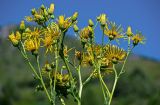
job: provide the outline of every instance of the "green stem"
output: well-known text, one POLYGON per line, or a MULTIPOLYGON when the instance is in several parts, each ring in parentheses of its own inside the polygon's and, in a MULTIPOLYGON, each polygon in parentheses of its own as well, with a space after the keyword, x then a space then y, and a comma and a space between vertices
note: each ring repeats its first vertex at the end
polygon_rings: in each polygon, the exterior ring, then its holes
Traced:
POLYGON ((79 97, 81 103, 81 99, 83 86, 81 75, 80 64, 78 70, 79 83, 79 97))
POLYGON ((50 85, 51 98, 52 98, 54 94, 53 93, 53 89, 52 82, 53 82, 51 77, 51 73, 49 72, 50 85))
MULTIPOLYGON (((65 35, 66 32, 62 32, 62 35, 60 41, 59 50, 59 54, 65 64, 66 67, 69 74, 71 87, 73 87, 74 83, 73 85, 74 80, 69 66, 67 62, 67 59, 65 58, 63 53, 64 49, 64 42, 63 44, 65 35)), ((79 104, 79 100, 73 91, 73 89, 71 90, 73 95, 73 96, 77 101, 79 104)))
POLYGON ((37 56, 36 59, 37 63, 40 76, 40 80, 46 94, 50 102, 52 102, 51 98, 48 92, 44 82, 43 79, 41 72, 39 61, 39 56, 37 56))
MULTIPOLYGON (((104 97, 104 101, 107 102, 106 94, 105 94, 104 90, 104 86, 106 86, 106 84, 104 82, 100 72, 100 66, 99 64, 98 73, 98 74, 101 86, 102 92, 104 97)), ((110 94, 108 92, 107 90, 107 94, 110 94)), ((105 89, 108 90, 108 88, 105 89)))
POLYGON ((53 104, 55 105, 56 93, 56 79, 57 75, 56 77, 57 74, 59 62, 59 55, 58 46, 59 45, 55 44, 55 49, 56 49, 55 53, 56 67, 54 74, 54 85, 53 90, 54 94, 53 92, 54 96, 53 99, 54 97, 53 101, 53 104))
POLYGON ((27 61, 29 65, 30 66, 32 71, 36 77, 36 78, 40 79, 40 78, 35 69, 29 60, 28 56, 27 55, 22 42, 21 43, 23 51, 18 47, 19 50, 22 55, 27 61))
POLYGON ((104 44, 104 27, 102 27, 103 34, 102 37, 102 48, 104 44))
POLYGON ((62 105, 66 105, 64 99, 60 96, 59 95, 60 100, 62 104, 62 105))
POLYGON ((112 100, 113 96, 116 86, 117 82, 119 77, 118 78, 117 72, 115 68, 115 65, 113 65, 113 68, 115 76, 113 87, 111 92, 108 105, 110 105, 112 100))
POLYGON ((132 51, 132 49, 135 47, 130 48, 130 40, 131 40, 129 36, 128 38, 128 47, 127 54, 121 69, 119 75, 118 73, 118 77, 125 72, 124 68, 126 64, 126 62, 128 58, 128 57, 132 51))
POLYGON ((83 86, 85 86, 91 79, 96 70, 96 68, 89 76, 83 83, 83 86))

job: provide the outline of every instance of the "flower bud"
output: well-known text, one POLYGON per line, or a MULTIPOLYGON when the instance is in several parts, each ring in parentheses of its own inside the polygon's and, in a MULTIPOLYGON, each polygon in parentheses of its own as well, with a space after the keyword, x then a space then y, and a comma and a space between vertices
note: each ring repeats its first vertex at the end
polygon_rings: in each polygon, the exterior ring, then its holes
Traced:
POLYGON ((30 28, 26 28, 25 31, 27 33, 31 32, 30 28))
POLYGON ((54 6, 53 2, 50 6, 49 10, 48 11, 49 14, 53 14, 54 10, 54 6))
POLYGON ((100 19, 100 23, 102 27, 104 27, 106 23, 107 20, 106 15, 107 14, 101 14, 100 19))
POLYGON ((45 8, 45 7, 42 3, 41 8, 43 11, 45 8))
POLYGON ((20 26, 20 30, 23 30, 21 31, 25 30, 25 25, 24 21, 21 21, 20 26))
POLYGON ((72 22, 76 21, 78 16, 78 12, 75 12, 72 17, 72 22))
POLYGON ((62 66, 62 69, 66 69, 66 66, 62 66))
POLYGON ((64 24, 65 20, 64 21, 64 16, 59 16, 58 23, 60 28, 62 28, 64 24))
POLYGON ((17 40, 20 40, 21 39, 21 35, 19 31, 16 31, 16 35, 15 36, 17 40))
POLYGON ((128 37, 131 37, 133 35, 130 25, 127 29, 127 32, 126 33, 128 37))
POLYGON ((15 34, 14 36, 14 33, 11 33, 8 37, 8 39, 12 42, 13 46, 17 47, 19 43, 18 39, 17 41, 15 34))
POLYGON ((51 64, 45 64, 46 71, 48 71, 48 72, 52 70, 51 66, 49 65, 51 64))
POLYGON ((112 61, 113 64, 117 64, 118 62, 117 58, 113 58, 112 61))
POLYGON ((34 15, 35 15, 36 11, 36 9, 34 7, 31 11, 31 14, 34 15))
POLYGON ((37 15, 34 15, 37 20, 41 20, 45 18, 44 17, 40 15, 36 14, 37 15))
POLYGON ((44 15, 47 16, 48 16, 48 13, 46 9, 44 9, 44 15))
POLYGON ((100 16, 98 16, 97 19, 97 21, 100 21, 100 16))
POLYGON ((92 20, 90 18, 89 21, 89 26, 92 27, 94 26, 94 24, 92 20))
POLYGON ((30 52, 32 52, 32 55, 37 56, 38 54, 38 50, 34 50, 30 52))
POLYGON ((51 15, 51 19, 54 19, 54 15, 51 15))
POLYGON ((56 67, 55 63, 53 62, 52 61, 51 66, 52 69, 56 67))
POLYGON ((79 30, 78 26, 76 25, 73 26, 74 32, 78 32, 79 30))

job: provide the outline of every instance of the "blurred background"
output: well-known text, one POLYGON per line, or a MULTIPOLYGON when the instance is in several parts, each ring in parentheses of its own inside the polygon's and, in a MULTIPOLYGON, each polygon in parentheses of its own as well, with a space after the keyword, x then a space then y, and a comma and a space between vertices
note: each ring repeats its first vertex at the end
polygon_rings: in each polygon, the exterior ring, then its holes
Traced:
MULTIPOLYGON (((30 15, 30 10, 33 8, 38 8, 43 4, 49 7, 50 3, 55 3, 55 17, 59 15, 71 16, 75 11, 79 12, 78 22, 78 26, 81 28, 87 25, 89 19, 95 20, 98 15, 105 12, 110 20, 122 25, 125 29, 130 25, 135 31, 140 29, 146 38, 146 44, 138 46, 134 49, 133 53, 129 58, 129 60, 126 66, 126 72, 119 81, 117 86, 113 100, 113 105, 160 105, 160 55, 160 49, 159 45, 160 41, 160 5, 160 0, 95 0, 34 0, 0 0, 0 8, 1 12, 0 17, 0 105, 49 105, 45 96, 42 92, 34 92, 35 85, 33 77, 31 74, 29 66, 25 64, 25 60, 23 58, 15 48, 11 45, 7 39, 8 34, 17 29, 17 27, 21 20, 26 16, 30 15)), ((96 79, 91 81, 91 83, 86 86, 83 92, 82 105, 103 105, 103 98, 96 79)), ((71 29, 68 33, 67 44, 71 46, 71 40, 78 48, 79 44, 74 38, 74 35, 71 29)), ((96 39, 98 43, 101 42, 101 34, 100 30, 96 30, 96 39)), ((68 104, 66 105, 76 105, 73 100, 66 99, 68 104)), ((110 80, 108 76, 105 81, 107 82, 110 80)))

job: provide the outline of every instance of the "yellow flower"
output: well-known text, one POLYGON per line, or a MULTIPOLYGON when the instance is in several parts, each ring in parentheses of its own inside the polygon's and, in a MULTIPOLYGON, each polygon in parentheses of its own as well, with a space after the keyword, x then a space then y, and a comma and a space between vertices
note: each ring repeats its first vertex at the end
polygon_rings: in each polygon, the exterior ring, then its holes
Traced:
POLYGON ((106 15, 107 14, 101 14, 99 17, 99 19, 101 26, 105 26, 107 20, 106 15))
POLYGON ((61 15, 60 17, 59 15, 58 22, 59 28, 64 31, 64 30, 67 31, 67 30, 70 26, 72 24, 71 19, 71 17, 69 17, 65 19, 65 17, 61 15))
POLYGON ((90 27, 93 27, 94 25, 93 21, 92 21, 90 18, 88 22, 90 27))
POLYGON ((128 37, 131 37, 133 35, 130 25, 127 29, 127 32, 126 33, 128 37))
POLYGON ((88 66, 88 65, 92 66, 93 64, 92 59, 93 61, 93 57, 86 53, 83 55, 82 63, 80 63, 84 66, 88 66))
POLYGON ((82 58, 82 55, 80 51, 75 50, 75 57, 79 60, 83 59, 82 58))
POLYGON ((72 50, 73 48, 68 49, 68 47, 66 46, 64 46, 64 52, 63 50, 64 57, 68 57, 68 52, 72 50))
POLYGON ((20 30, 25 30, 25 25, 24 21, 21 21, 20 26, 20 30))
POLYGON ((53 22, 52 21, 51 26, 50 24, 44 32, 45 35, 48 36, 52 36, 54 40, 58 39, 59 38, 61 33, 59 28, 57 24, 53 22))
POLYGON ((72 22, 75 22, 76 21, 78 16, 78 12, 75 12, 72 17, 72 22))
POLYGON ((21 39, 21 35, 19 31, 16 31, 16 35, 15 36, 17 40, 20 40, 21 39))
POLYGON ((107 45, 105 49, 104 56, 106 58, 112 62, 112 63, 116 64, 120 61, 124 59, 126 56, 126 52, 122 49, 114 45, 107 45))
POLYGON ((24 35, 25 37, 30 39, 30 38, 34 39, 35 38, 39 38, 40 37, 42 32, 41 31, 40 29, 36 27, 36 29, 35 27, 33 31, 32 31, 28 28, 25 30, 24 35))
POLYGON ((26 16, 25 19, 27 22, 31 22, 35 20, 30 16, 26 16))
POLYGON ((107 35, 110 40, 113 40, 118 38, 122 38, 123 37, 121 33, 122 31, 121 27, 116 25, 115 23, 111 23, 111 26, 109 30, 108 26, 105 27, 104 34, 107 35))
POLYGON ((46 36, 43 41, 44 42, 44 46, 48 47, 52 45, 53 44, 53 40, 51 36, 46 36))
POLYGON ((92 54, 92 51, 94 53, 96 57, 100 56, 101 52, 101 46, 99 45, 94 45, 91 47, 87 47, 87 49, 88 53, 92 54))
POLYGON ((140 33, 138 33, 132 37, 133 43, 134 46, 138 45, 140 43, 144 44, 144 40, 145 40, 144 36, 140 33))
POLYGON ((104 69, 104 70, 108 68, 112 68, 113 66, 112 62, 107 58, 105 57, 103 58, 102 59, 101 70, 104 69))
MULTIPOLYGON (((70 78, 68 74, 62 74, 58 72, 56 74, 56 86, 57 86, 61 87, 62 90, 62 87, 65 87, 68 85, 69 81, 70 78)), ((55 73, 56 72, 53 72, 52 74, 52 78, 54 81, 55 73)))
POLYGON ((18 46, 19 42, 21 38, 21 33, 20 35, 19 30, 18 32, 17 30, 15 35, 13 32, 8 36, 8 38, 12 43, 14 46, 18 46))
POLYGON ((74 32, 78 32, 79 30, 78 26, 76 25, 73 26, 74 32))
POLYGON ((80 31, 80 37, 82 42, 87 42, 88 39, 94 37, 92 36, 93 34, 93 29, 89 26, 84 28, 80 31))
POLYGON ((38 50, 40 46, 40 42, 41 41, 37 40, 28 39, 24 41, 24 46, 27 51, 29 51, 33 52, 38 50))
POLYGON ((17 46, 19 42, 16 38, 17 37, 13 34, 15 33, 13 33, 9 35, 8 38, 12 43, 14 46, 17 46))
POLYGON ((57 24, 53 22, 44 30, 43 34, 44 32, 44 40, 43 38, 44 47, 46 47, 47 48, 46 53, 49 51, 52 52, 53 50, 53 45, 55 42, 60 36, 60 30, 57 24))
POLYGON ((52 14, 54 11, 54 5, 53 2, 50 6, 48 13, 49 11, 49 14, 52 14))
POLYGON ((49 51, 52 52, 53 46, 53 40, 52 36, 48 35, 49 36, 45 36, 43 40, 44 46, 47 48, 46 53, 49 51))

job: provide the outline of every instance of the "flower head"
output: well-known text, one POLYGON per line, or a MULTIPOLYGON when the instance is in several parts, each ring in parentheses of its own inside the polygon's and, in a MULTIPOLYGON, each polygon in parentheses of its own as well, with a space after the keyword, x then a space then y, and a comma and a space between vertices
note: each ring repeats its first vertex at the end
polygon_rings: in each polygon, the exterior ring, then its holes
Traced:
POLYGON ((75 22, 76 21, 78 16, 78 12, 75 12, 72 17, 72 22, 75 22))
POLYGON ((109 29, 108 26, 105 27, 104 34, 107 35, 110 40, 114 40, 115 39, 123 37, 122 36, 121 31, 122 33, 122 29, 121 26, 117 26, 116 24, 111 22, 110 25, 111 25, 109 29))
POLYGON ((122 49, 114 45, 107 45, 105 49, 104 57, 111 61, 112 63, 116 64, 120 61, 124 59, 126 56, 126 52, 122 49))
POLYGON ((101 26, 105 26, 107 20, 106 15, 107 14, 101 14, 99 17, 99 21, 101 25, 101 26))
POLYGON ((36 39, 40 38, 40 37, 42 33, 42 31, 38 28, 34 28, 34 30, 33 31, 28 28, 27 27, 24 33, 24 37, 27 38, 32 39, 36 38, 36 39))
POLYGON ((48 29, 44 30, 44 34, 47 36, 52 36, 53 38, 53 40, 55 40, 59 38, 60 37, 60 33, 61 33, 59 28, 57 24, 53 22, 46 28, 48 29))
POLYGON ((63 32, 64 30, 67 31, 67 30, 70 26, 72 24, 71 19, 71 17, 69 17, 65 19, 65 18, 62 14, 60 17, 59 15, 58 22, 59 27, 63 32))
POLYGON ((51 19, 52 19, 54 10, 54 4, 52 4, 51 3, 50 8, 45 8, 43 4, 37 11, 35 8, 31 10, 31 12, 32 16, 27 16, 25 17, 28 22, 33 22, 33 21, 37 23, 38 25, 42 25, 43 27, 47 27, 43 24, 46 22, 51 19))
POLYGON ((46 54, 48 51, 52 52, 53 46, 53 41, 54 43, 53 37, 49 35, 50 36, 45 36, 43 40, 44 46, 45 48, 46 46, 46 54))
POLYGON ((130 26, 127 28, 127 32, 126 33, 128 37, 131 37, 133 35, 131 27, 130 26))
POLYGON ((88 26, 84 28, 80 31, 80 37, 82 42, 87 42, 88 39, 94 37, 92 36, 93 34, 93 29, 89 26, 88 26))
POLYGON ((19 42, 21 38, 21 35, 18 30, 15 35, 13 32, 8 36, 8 38, 12 43, 14 46, 18 46, 19 42))
POLYGON ((24 21, 21 21, 20 26, 20 30, 25 30, 25 25, 24 21))
POLYGON ((37 40, 28 39, 24 41, 24 46, 27 51, 29 51, 33 52, 38 50, 40 46, 40 42, 37 40))
POLYGON ((54 12, 54 6, 53 2, 50 6, 49 10, 48 8, 48 13, 51 14, 54 12))
POLYGON ((135 46, 139 44, 140 43, 142 43, 143 44, 145 39, 143 35, 140 33, 138 33, 132 37, 133 45, 135 46))

